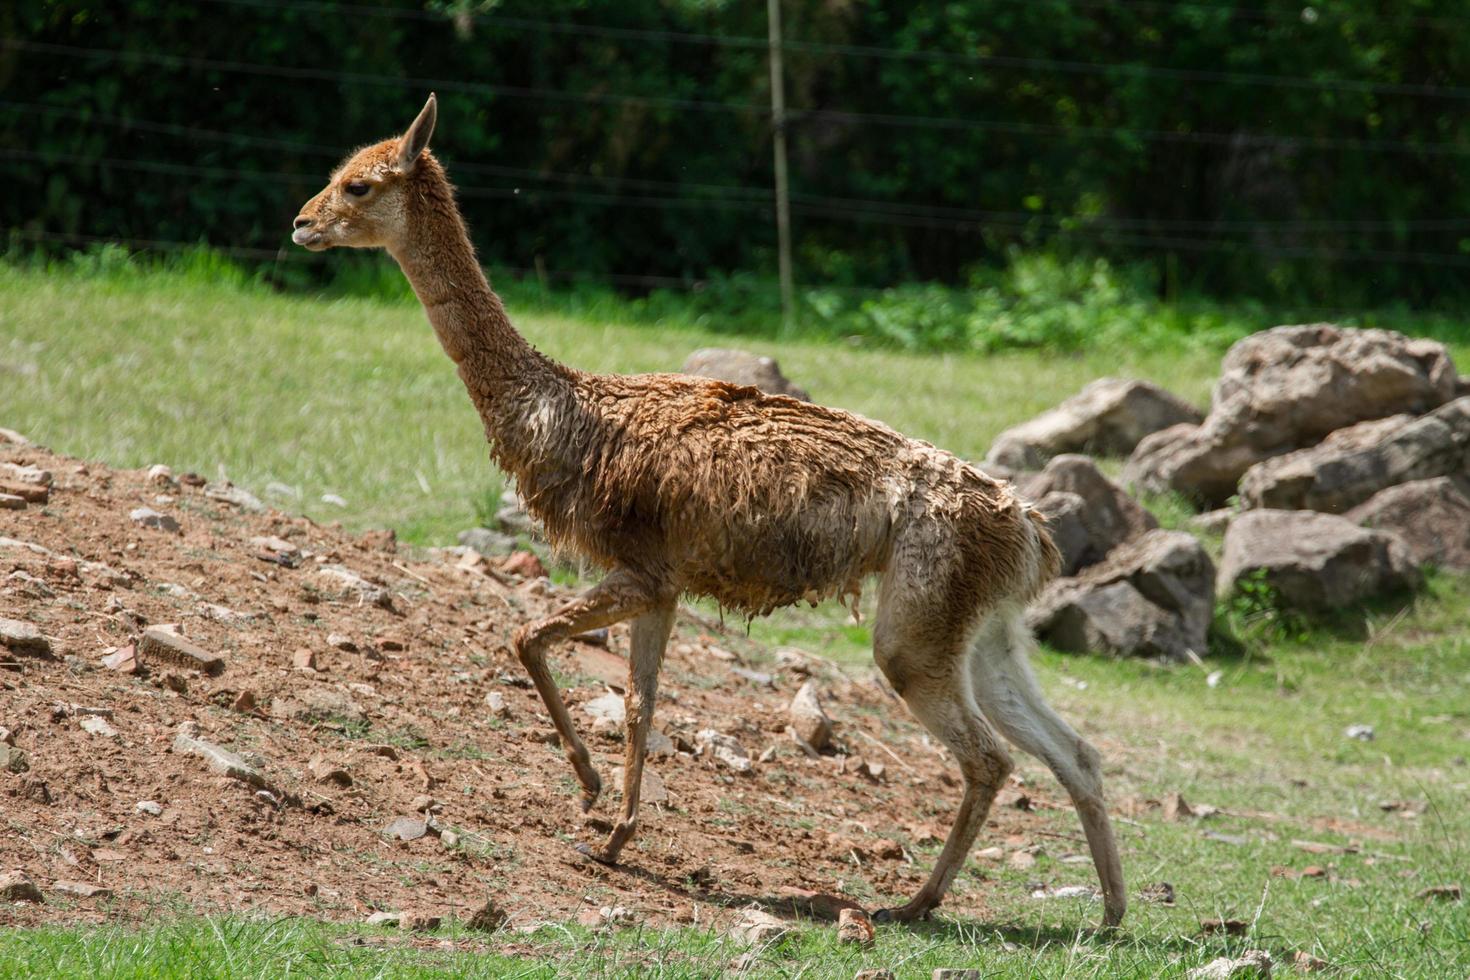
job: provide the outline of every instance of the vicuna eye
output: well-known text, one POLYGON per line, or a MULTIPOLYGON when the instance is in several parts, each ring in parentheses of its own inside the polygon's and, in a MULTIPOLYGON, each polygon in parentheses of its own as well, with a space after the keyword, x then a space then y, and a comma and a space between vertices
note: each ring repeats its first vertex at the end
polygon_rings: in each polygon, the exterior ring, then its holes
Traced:
POLYGON ((361 181, 354 181, 345 185, 345 190, 350 194, 354 196, 362 196, 367 194, 371 186, 369 183, 361 181))

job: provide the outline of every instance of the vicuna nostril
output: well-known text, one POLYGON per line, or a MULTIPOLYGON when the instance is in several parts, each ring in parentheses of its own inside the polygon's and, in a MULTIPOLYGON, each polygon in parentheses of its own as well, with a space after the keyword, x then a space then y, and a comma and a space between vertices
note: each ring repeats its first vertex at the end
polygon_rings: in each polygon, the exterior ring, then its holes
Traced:
POLYGON ((307 226, 311 224, 311 219, 299 216, 294 220, 293 227, 299 229, 307 226))

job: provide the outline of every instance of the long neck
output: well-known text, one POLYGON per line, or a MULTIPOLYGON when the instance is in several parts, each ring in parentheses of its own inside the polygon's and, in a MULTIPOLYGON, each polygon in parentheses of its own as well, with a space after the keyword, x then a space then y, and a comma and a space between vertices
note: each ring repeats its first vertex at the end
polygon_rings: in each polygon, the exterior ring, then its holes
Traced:
POLYGON ((570 373, 534 349, 512 326, 502 303, 485 278, 453 198, 452 190, 438 163, 426 153, 409 185, 408 227, 404 240, 390 251, 411 283, 445 352, 453 360, 485 424, 488 437, 500 444, 509 433, 503 431, 520 392, 558 387, 570 373))

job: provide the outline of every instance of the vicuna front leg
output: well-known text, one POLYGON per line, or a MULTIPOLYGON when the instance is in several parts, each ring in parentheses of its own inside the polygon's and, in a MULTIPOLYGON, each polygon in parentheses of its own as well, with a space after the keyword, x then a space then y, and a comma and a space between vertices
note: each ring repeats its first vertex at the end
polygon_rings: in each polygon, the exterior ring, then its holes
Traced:
POLYGON ((1119 852, 1104 801, 1098 753, 1047 704, 1027 661, 1029 636, 1018 612, 1007 616, 996 615, 977 636, 970 660, 975 695, 987 717, 1018 747, 1044 761, 1067 790, 1080 817, 1103 892, 1105 926, 1119 926, 1126 912, 1127 898, 1119 852))
POLYGON ((674 618, 675 604, 670 600, 633 620, 628 685, 626 696, 626 748, 624 774, 622 817, 600 852, 585 845, 579 845, 578 850, 602 863, 615 864, 623 848, 636 831, 648 735, 655 709, 658 678, 674 618))
POLYGON ((581 805, 584 813, 592 807, 601 791, 601 780, 591 763, 589 754, 578 734, 545 660, 547 649, 554 643, 579 633, 609 625, 643 613, 654 604, 654 591, 635 574, 624 569, 613 571, 596 586, 559 608, 552 616, 520 627, 514 633, 513 644, 518 658, 530 676, 548 711, 583 791, 581 805))

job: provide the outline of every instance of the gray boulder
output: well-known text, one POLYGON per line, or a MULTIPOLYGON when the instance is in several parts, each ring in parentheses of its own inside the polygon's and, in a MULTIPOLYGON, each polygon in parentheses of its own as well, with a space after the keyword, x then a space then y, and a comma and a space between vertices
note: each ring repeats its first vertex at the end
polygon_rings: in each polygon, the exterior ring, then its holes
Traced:
POLYGON ((1028 612, 1028 622, 1042 640, 1063 651, 1152 656, 1176 661, 1204 653, 1213 612, 1214 566, 1201 544, 1189 533, 1155 529, 1115 549, 1105 560, 1073 577, 1055 580, 1028 612))
POLYGON ((1222 595, 1233 593, 1244 580, 1261 575, 1287 608, 1317 611, 1350 606, 1369 598, 1417 588, 1423 580, 1405 542, 1395 534, 1361 528, 1343 517, 1309 511, 1264 509, 1245 512, 1232 521, 1226 534, 1217 587, 1222 595))
MULTIPOLYGON (((1050 517, 1056 511, 1058 526, 1075 517, 1086 534, 1085 544, 1079 543, 1077 551, 1071 555, 1064 549, 1064 558, 1073 558, 1069 564, 1073 571, 1100 561, 1117 546, 1157 527, 1157 520, 1124 490, 1105 476, 1089 457, 1065 453, 1051 460, 1042 472, 1017 479, 1017 487, 1022 496, 1039 503, 1054 494, 1075 495, 1083 500, 1083 507, 1077 512, 1069 501, 1059 500, 1040 508, 1050 517)), ((1075 532, 1065 529, 1070 538, 1076 538, 1075 532)))
POLYGON ((1408 338, 1392 331, 1344 329, 1328 324, 1277 327, 1248 337, 1234 344, 1222 362, 1222 372, 1213 393, 1210 413, 1200 426, 1177 425, 1145 437, 1134 450, 1124 474, 1124 482, 1151 492, 1174 490, 1215 507, 1233 494, 1241 474, 1257 462, 1317 443, 1328 434, 1359 422, 1404 413, 1421 414, 1455 398, 1457 377, 1446 348, 1437 342, 1408 338))
POLYGON ((1339 514, 1363 502, 1380 491, 1402 483, 1470 472, 1470 395, 1448 403, 1419 418, 1402 415, 1361 423, 1332 433, 1319 445, 1260 462, 1245 473, 1240 485, 1241 499, 1249 507, 1314 510, 1339 514))
POLYGON ((756 387, 769 394, 785 395, 809 402, 811 397, 804 389, 794 384, 783 375, 778 364, 773 358, 735 349, 703 348, 690 354, 681 368, 681 373, 721 380, 736 384, 756 387))
POLYGON ((1064 491, 1055 491, 1047 494, 1036 502, 1035 506, 1047 519, 1048 529, 1063 558, 1060 575, 1066 576, 1073 575, 1086 564, 1102 556, 1091 557, 1097 552, 1085 521, 1086 501, 1079 495, 1064 491))
POLYGON ((1395 533, 1402 538, 1415 562, 1460 571, 1470 569, 1470 477, 1438 477, 1403 484, 1383 490, 1345 514, 1345 518, 1360 526, 1395 533))
POLYGON ((1176 424, 1202 422, 1203 416, 1197 409, 1158 386, 1145 381, 1105 378, 1090 383, 1078 394, 1045 413, 1003 432, 992 445, 985 462, 1021 470, 1038 468, 1053 457, 1066 453, 1088 453, 1098 455, 1128 455, 1144 436, 1176 424))

